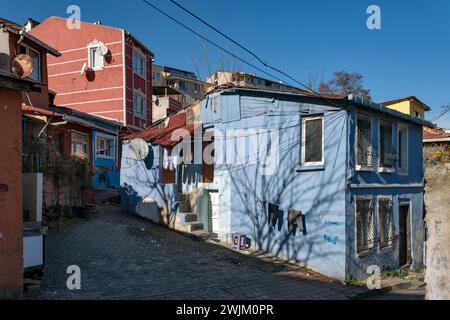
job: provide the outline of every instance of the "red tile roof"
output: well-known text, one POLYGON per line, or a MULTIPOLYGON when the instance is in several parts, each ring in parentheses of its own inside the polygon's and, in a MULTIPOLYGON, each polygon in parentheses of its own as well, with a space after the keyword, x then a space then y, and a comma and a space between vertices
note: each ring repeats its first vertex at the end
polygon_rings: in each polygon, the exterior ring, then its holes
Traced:
POLYGON ((445 132, 443 129, 437 128, 432 128, 425 126, 423 128, 423 139, 424 141, 429 140, 440 140, 444 141, 446 140, 450 140, 450 133, 445 132))

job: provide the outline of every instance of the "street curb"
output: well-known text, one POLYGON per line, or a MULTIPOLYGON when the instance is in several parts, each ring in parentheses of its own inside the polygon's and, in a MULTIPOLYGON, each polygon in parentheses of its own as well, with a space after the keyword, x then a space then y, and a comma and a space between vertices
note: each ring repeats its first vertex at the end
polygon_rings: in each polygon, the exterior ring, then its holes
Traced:
POLYGON ((365 299, 383 294, 391 291, 407 289, 413 286, 413 282, 411 281, 400 281, 402 282, 391 283, 393 284, 382 285, 381 289, 375 289, 369 290, 349 296, 350 301, 351 300, 360 300, 365 299))

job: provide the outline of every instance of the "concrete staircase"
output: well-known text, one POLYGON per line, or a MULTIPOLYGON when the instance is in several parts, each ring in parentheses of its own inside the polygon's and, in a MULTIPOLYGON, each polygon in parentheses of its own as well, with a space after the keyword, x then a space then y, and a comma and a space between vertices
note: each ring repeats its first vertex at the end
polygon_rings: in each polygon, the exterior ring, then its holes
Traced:
POLYGON ((174 228, 179 231, 189 234, 197 238, 206 240, 209 236, 208 232, 204 230, 203 222, 199 221, 198 214, 192 211, 191 205, 190 198, 189 194, 180 194, 178 198, 178 211, 175 218, 174 228))

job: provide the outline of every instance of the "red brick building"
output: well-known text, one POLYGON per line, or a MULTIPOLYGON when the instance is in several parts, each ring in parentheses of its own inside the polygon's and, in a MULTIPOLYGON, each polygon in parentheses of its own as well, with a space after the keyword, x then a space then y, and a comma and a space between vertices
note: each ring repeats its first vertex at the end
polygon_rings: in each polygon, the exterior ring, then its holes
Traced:
POLYGON ((61 57, 48 56, 48 66, 49 88, 56 93, 55 104, 64 107, 119 121, 132 131, 140 130, 151 125, 152 116, 151 112, 152 102, 152 67, 153 53, 129 33, 122 29, 102 25, 98 23, 91 23, 81 22, 80 29, 72 29, 67 26, 67 18, 50 17, 30 30, 31 34, 61 52, 61 57))

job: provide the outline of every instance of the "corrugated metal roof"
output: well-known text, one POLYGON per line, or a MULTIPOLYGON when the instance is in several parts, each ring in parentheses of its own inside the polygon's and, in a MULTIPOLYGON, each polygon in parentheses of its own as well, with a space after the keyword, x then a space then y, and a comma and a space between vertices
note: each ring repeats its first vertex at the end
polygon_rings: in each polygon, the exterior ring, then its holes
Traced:
POLYGON ((172 137, 173 132, 178 129, 185 129, 188 133, 193 133, 195 128, 195 124, 190 124, 186 125, 186 113, 182 112, 168 118, 168 122, 167 126, 161 127, 161 122, 149 128, 137 133, 128 136, 123 140, 130 140, 138 138, 144 139, 144 140, 153 144, 159 145, 170 148, 176 145, 180 140, 173 140, 172 137))

